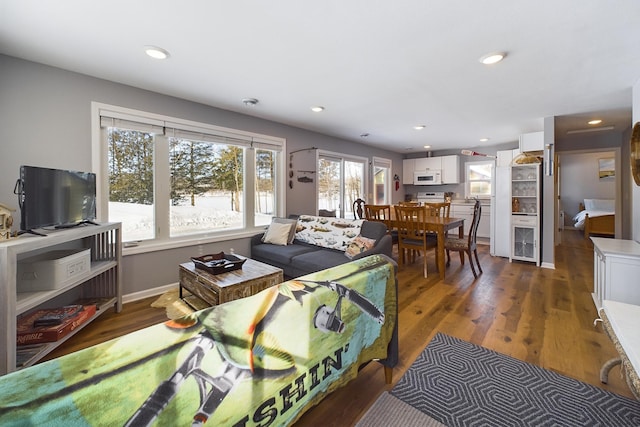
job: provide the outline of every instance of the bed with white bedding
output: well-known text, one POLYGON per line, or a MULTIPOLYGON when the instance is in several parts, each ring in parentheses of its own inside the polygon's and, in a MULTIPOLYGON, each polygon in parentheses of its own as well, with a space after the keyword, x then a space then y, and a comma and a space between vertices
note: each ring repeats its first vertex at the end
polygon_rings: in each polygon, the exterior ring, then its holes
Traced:
POLYGON ((598 235, 615 236, 615 200, 611 199, 584 199, 584 203, 580 203, 580 212, 574 216, 574 227, 584 231, 585 238, 593 234, 598 235))

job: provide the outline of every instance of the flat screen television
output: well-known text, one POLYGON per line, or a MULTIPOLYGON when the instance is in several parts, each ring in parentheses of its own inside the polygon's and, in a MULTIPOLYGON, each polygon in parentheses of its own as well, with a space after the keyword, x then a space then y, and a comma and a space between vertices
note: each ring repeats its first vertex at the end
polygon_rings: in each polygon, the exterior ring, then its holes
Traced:
POLYGON ((20 178, 17 185, 21 212, 21 231, 28 231, 45 227, 54 227, 63 228, 85 223, 92 223, 96 218, 96 175, 92 173, 53 169, 23 165, 20 169, 20 178))

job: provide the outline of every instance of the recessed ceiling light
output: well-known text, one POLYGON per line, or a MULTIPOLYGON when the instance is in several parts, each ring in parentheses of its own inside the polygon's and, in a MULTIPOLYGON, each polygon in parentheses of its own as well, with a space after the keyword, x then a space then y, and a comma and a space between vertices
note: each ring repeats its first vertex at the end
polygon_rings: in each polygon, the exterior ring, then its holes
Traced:
POLYGON ((589 121, 588 124, 591 125, 596 125, 602 123, 602 120, 600 119, 596 119, 589 121))
POLYGON ((315 106, 310 109, 314 112, 320 112, 324 111, 325 108, 321 106, 315 106))
POLYGON ((424 145, 424 148, 427 149, 431 148, 431 145, 424 145))
POLYGON ((414 126, 414 129, 417 130, 421 130, 425 128, 427 126, 425 125, 418 125, 414 126))
POLYGON ((489 138, 482 138, 481 137, 480 142, 485 142, 489 141, 489 138))
POLYGON ((257 99, 253 98, 246 98, 242 100, 242 101, 245 106, 252 107, 258 104, 259 102, 257 99))
POLYGON ((170 55, 168 51, 159 47, 153 46, 145 46, 145 53, 149 56, 155 59, 165 59, 169 57, 170 55))
POLYGON ((482 64, 489 65, 494 64, 501 61, 502 60, 506 57, 506 53, 502 52, 495 52, 482 56, 479 60, 482 64))

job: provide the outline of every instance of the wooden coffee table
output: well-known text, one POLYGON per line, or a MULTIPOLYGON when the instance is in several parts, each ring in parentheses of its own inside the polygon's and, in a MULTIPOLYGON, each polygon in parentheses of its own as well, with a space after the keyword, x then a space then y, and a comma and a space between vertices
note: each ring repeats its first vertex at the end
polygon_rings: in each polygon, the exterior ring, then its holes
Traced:
POLYGON ((261 262, 247 258, 241 269, 219 274, 213 274, 201 269, 196 269, 193 262, 180 264, 179 278, 180 282, 180 298, 193 308, 198 309, 183 298, 183 289, 185 289, 208 305, 213 306, 253 295, 265 289, 283 282, 283 270, 261 262))

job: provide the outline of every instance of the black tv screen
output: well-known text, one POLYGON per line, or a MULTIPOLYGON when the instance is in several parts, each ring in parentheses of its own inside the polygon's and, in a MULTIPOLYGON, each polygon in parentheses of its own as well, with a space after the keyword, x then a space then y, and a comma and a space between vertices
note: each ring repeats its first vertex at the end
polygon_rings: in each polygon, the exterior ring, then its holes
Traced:
POLYGON ((96 219, 96 175, 92 173, 53 169, 29 166, 20 166, 20 184, 21 230, 26 231, 51 226, 69 226, 96 219))

